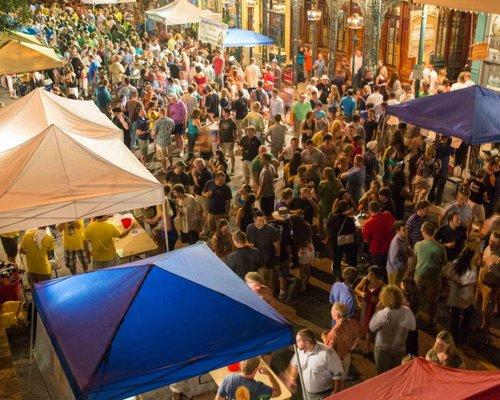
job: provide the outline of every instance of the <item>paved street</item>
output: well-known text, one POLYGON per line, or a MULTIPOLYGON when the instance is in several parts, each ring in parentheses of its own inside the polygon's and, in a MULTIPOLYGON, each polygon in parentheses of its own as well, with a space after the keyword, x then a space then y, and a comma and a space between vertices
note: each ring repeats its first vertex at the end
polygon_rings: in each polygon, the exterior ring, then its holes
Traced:
MULTIPOLYGON (((330 326, 330 306, 328 302, 328 294, 331 286, 330 259, 317 259, 313 264, 311 286, 305 293, 292 299, 288 304, 278 302, 277 310, 283 315, 298 329, 302 327, 312 328, 318 335, 330 326)), ((9 341, 15 368, 18 375, 24 399, 36 400, 49 399, 40 376, 35 367, 31 394, 27 396, 28 358, 28 333, 25 329, 16 331, 9 331, 9 341)), ((493 369, 500 364, 500 355, 498 351, 500 344, 500 322, 497 317, 493 322, 495 335, 485 338, 478 334, 473 336, 472 342, 462 348, 468 369, 493 369)), ((354 354, 352 372, 355 380, 347 383, 348 386, 371 377, 375 375, 373 359, 363 357, 361 354, 354 354)), ((291 355, 291 350, 277 351, 272 364, 275 371, 279 372, 284 369, 291 355)), ((433 343, 435 333, 420 329, 420 354, 424 356, 433 343)), ((448 323, 448 308, 441 302, 438 314, 439 324, 436 331, 446 328, 448 323)), ((237 168, 231 184, 234 192, 242 183, 240 165, 237 161, 237 168)), ((144 399, 164 398, 166 391, 162 390, 153 394, 143 395, 144 399), (161 392, 161 397, 156 395, 161 392)), ((10 105, 13 100, 6 98, 5 91, 1 91, 0 101, 10 105)), ((65 275, 69 271, 63 266, 60 271, 60 275, 65 275)), ((451 197, 451 187, 448 186, 446 196, 451 197)), ((293 270, 294 274, 298 275, 298 270, 293 270)), ((62 261, 62 253, 58 258, 62 261)), ((205 398, 212 398, 211 394, 205 398)))

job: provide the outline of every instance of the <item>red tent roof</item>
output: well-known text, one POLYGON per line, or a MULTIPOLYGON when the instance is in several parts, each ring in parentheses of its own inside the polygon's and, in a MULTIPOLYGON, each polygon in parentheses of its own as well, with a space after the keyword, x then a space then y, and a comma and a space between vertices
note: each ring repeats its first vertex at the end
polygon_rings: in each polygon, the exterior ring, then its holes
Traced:
POLYGON ((406 364, 393 369, 332 396, 325 400, 351 400, 356 399, 385 400, 500 400, 500 372, 494 371, 473 371, 454 369, 437 365, 422 358, 417 358, 406 364))

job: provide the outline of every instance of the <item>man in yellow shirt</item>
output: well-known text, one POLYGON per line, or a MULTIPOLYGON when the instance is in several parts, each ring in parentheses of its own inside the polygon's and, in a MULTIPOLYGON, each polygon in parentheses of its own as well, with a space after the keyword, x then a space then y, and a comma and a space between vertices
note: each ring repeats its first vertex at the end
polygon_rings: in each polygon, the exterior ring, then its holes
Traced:
POLYGON ((50 279, 52 270, 47 253, 54 250, 54 241, 51 235, 46 232, 46 227, 42 227, 38 229, 31 229, 26 231, 21 241, 20 248, 20 253, 26 255, 26 260, 28 275, 27 274, 28 282, 32 285, 38 282, 45 281, 50 279))
POLYGON ((0 239, 8 260, 12 263, 16 263, 16 258, 18 251, 18 241, 19 233, 17 232, 13 232, 0 234, 0 239))
POLYGON ((84 241, 90 243, 92 247, 91 253, 92 255, 92 266, 94 270, 100 269, 116 265, 116 250, 113 241, 114 238, 121 238, 128 234, 132 226, 121 231, 115 226, 108 222, 107 223, 108 216, 106 215, 97 217, 96 216, 95 220, 88 224, 84 236, 84 241))
POLYGON ((57 225, 58 231, 62 233, 64 250, 65 263, 68 269, 70 270, 72 275, 76 275, 77 271, 76 260, 77 256, 80 261, 84 272, 87 272, 90 261, 90 252, 86 243, 83 239, 84 237, 84 226, 82 220, 75 220, 77 221, 57 225))

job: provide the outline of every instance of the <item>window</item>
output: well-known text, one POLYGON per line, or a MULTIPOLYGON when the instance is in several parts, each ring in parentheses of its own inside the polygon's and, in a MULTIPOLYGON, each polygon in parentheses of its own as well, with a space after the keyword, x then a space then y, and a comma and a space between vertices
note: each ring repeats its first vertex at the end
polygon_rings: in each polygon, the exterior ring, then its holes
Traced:
POLYGON ((456 79, 464 65, 468 53, 468 49, 464 47, 467 45, 468 39, 467 35, 468 33, 468 17, 467 13, 458 12, 454 11, 451 23, 448 56, 447 62, 448 70, 448 77, 452 79, 456 79))
POLYGON ((387 23, 387 33, 386 56, 386 63, 391 66, 398 67, 399 63, 400 45, 399 39, 400 23, 399 17, 394 17, 390 16, 386 19, 387 23))
POLYGON ((340 15, 338 22, 337 43, 337 51, 342 52, 347 52, 347 42, 348 40, 346 22, 346 14, 345 12, 340 15))
POLYGON ((435 57, 439 59, 443 60, 445 56, 446 41, 447 39, 450 11, 440 10, 439 15, 437 32, 436 39, 435 57))

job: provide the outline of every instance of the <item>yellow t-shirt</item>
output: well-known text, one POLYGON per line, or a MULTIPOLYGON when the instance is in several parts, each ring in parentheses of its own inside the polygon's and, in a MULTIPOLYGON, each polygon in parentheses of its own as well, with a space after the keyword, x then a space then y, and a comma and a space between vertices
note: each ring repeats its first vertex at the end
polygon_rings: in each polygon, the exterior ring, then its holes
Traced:
POLYGON ((116 256, 116 250, 112 239, 120 236, 120 232, 117 227, 106 221, 94 221, 87 225, 84 236, 84 239, 92 244, 92 255, 95 261, 108 261, 114 259, 116 256))
POLYGON ((40 249, 35 241, 35 234, 38 229, 31 229, 26 231, 21 241, 20 248, 26 251, 27 268, 29 273, 44 274, 48 275, 51 274, 51 267, 48 260, 47 252, 53 250, 54 250, 54 243, 53 239, 50 235, 46 234, 41 241, 41 247, 40 249))
POLYGON ((63 245, 65 250, 71 250, 71 251, 84 249, 84 240, 83 242, 84 234, 84 229, 83 220, 78 220, 73 222, 67 223, 63 231, 63 245))
POLYGON ((323 142, 323 137, 325 136, 322 131, 318 131, 320 132, 315 133, 312 138, 313 143, 316 148, 319 148, 323 142))

